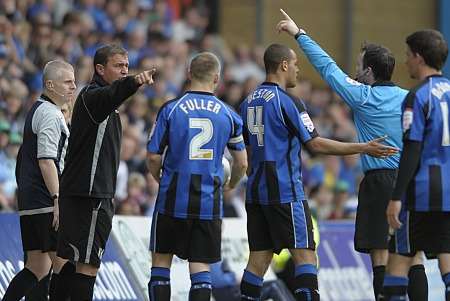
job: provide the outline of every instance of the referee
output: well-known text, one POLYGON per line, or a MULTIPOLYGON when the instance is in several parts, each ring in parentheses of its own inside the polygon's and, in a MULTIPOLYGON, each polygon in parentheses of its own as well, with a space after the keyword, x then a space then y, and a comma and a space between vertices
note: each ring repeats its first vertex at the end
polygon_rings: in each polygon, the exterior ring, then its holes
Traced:
POLYGON ((58 204, 59 177, 63 169, 69 131, 61 111, 61 106, 73 98, 76 88, 73 66, 63 61, 54 60, 47 63, 43 71, 43 93, 33 105, 27 115, 24 127, 24 139, 18 155, 16 169, 16 177, 18 185, 18 203, 23 250, 26 256, 26 265, 13 279, 9 285, 2 301, 18 301, 35 287, 37 283, 47 275, 53 265, 53 271, 50 288, 50 300, 58 300, 54 296, 54 290, 58 275, 66 260, 56 257, 57 233, 59 223, 58 204))
POLYGON ((125 49, 116 45, 107 45, 98 49, 94 56, 94 75, 91 83, 81 90, 74 105, 71 123, 71 134, 69 142, 66 168, 62 176, 60 193, 61 197, 60 204, 61 224, 58 239, 58 256, 76 262, 76 273, 59 286, 58 290, 65 290, 70 291, 71 301, 86 300, 92 300, 95 280, 108 237, 111 231, 114 208, 113 198, 115 192, 116 178, 119 160, 122 131, 120 118, 117 108, 128 98, 136 92, 141 85, 153 83, 153 76, 155 69, 142 72, 135 76, 128 76, 128 56, 125 49))
MULTIPOLYGON (((352 79, 340 69, 331 57, 288 16, 282 9, 284 20, 280 21, 277 27, 279 31, 285 31, 295 37, 296 41, 307 57, 310 62, 330 86, 344 101, 352 110, 359 141, 363 142, 371 140, 376 137, 387 135, 386 142, 397 148, 402 149, 401 105, 408 91, 400 88, 390 81, 395 65, 395 59, 390 51, 381 45, 369 44, 364 45, 358 58, 356 80, 352 79)), ((365 155, 361 156, 362 165, 365 175, 360 185, 359 189, 355 236, 355 249, 360 252, 370 254, 372 263, 375 300, 381 290, 388 257, 388 245, 389 229, 385 212, 392 193, 397 175, 400 153, 382 160, 365 155)), ((411 268, 409 276, 411 280, 408 293, 413 300, 426 300, 428 292, 427 281, 422 259, 422 253, 418 253, 411 268)))

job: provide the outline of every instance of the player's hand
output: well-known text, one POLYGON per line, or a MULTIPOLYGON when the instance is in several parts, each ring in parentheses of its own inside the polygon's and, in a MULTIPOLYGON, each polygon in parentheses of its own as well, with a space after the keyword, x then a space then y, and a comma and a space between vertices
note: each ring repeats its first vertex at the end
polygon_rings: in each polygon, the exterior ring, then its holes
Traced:
POLYGON ((284 31, 292 36, 294 36, 299 32, 299 28, 296 24, 290 17, 283 9, 280 9, 281 14, 283 15, 284 19, 279 22, 276 27, 276 28, 279 34, 280 33, 283 31, 284 31))
POLYGON ((53 218, 52 227, 57 231, 59 227, 59 206, 58 199, 55 199, 54 201, 53 218))
POLYGON ((373 157, 382 158, 386 158, 393 155, 397 154, 399 151, 399 149, 394 147, 389 146, 379 143, 383 141, 387 138, 387 136, 383 136, 375 139, 366 143, 366 149, 364 153, 365 153, 373 157))
POLYGON ((152 68, 154 69, 144 71, 136 75, 135 78, 137 84, 141 85, 145 84, 150 85, 154 83, 153 76, 156 72, 156 68, 152 68))
POLYGON ((388 223, 391 228, 395 230, 400 228, 402 224, 399 220, 399 215, 401 210, 402 204, 400 200, 391 200, 388 205, 386 212, 387 218, 388 223))

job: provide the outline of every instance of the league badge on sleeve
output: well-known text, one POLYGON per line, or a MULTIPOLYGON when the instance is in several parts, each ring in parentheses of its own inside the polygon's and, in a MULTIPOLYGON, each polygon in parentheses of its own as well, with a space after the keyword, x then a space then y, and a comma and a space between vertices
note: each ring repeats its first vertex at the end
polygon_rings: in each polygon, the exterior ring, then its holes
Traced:
POLYGON ((312 133, 314 130, 314 125, 308 113, 305 112, 300 115, 303 124, 308 131, 308 132, 312 133))
POLYGON ((413 121, 413 110, 410 108, 406 108, 403 114, 402 124, 403 130, 403 132, 405 132, 410 129, 411 125, 413 121))

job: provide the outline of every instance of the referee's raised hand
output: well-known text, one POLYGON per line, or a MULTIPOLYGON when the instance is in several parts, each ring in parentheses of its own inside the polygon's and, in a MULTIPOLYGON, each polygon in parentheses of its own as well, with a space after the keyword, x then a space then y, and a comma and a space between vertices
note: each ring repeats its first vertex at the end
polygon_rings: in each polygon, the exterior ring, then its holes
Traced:
POLYGON ((156 68, 152 68, 154 69, 147 70, 135 75, 135 79, 137 84, 141 85, 145 84, 150 85, 154 83, 153 76, 156 72, 156 68))
POLYGON ((283 15, 284 19, 279 22, 276 27, 279 33, 283 31, 284 31, 292 36, 294 36, 300 31, 301 31, 297 25, 283 9, 280 9, 281 14, 283 15))

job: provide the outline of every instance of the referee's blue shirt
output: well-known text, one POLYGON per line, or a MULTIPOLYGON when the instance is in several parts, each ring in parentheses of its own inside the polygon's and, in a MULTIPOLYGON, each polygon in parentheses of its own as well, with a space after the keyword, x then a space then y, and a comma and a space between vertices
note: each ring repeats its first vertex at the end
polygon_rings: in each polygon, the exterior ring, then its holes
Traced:
MULTIPOLYGON (((401 106, 408 92, 408 91, 388 82, 377 83, 371 86, 363 84, 354 80, 341 70, 332 58, 313 40, 309 36, 302 34, 296 40, 310 62, 330 86, 347 104, 352 109, 359 142, 366 142, 381 136, 388 135, 384 143, 401 149, 402 145, 401 110, 401 106)), ((397 169, 399 164, 400 154, 383 159, 379 159, 371 157, 367 155, 361 155, 362 165, 364 172, 374 169, 397 169)))

